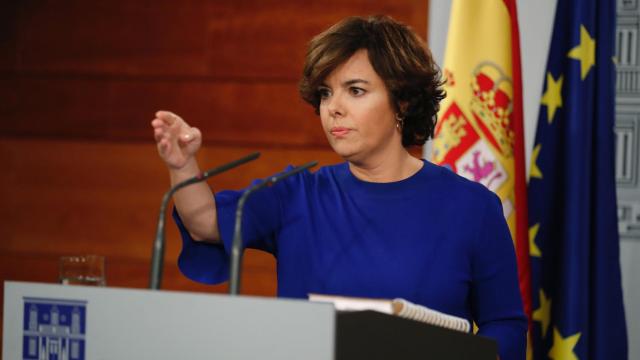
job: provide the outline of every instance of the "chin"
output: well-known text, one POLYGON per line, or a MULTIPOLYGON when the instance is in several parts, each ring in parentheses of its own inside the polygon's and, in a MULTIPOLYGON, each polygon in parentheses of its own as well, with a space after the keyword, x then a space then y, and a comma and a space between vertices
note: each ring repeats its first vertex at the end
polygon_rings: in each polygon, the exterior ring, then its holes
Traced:
POLYGON ((361 153, 353 150, 349 151, 343 150, 341 151, 335 148, 334 147, 334 152, 335 152, 342 158, 346 161, 353 163, 359 163, 361 159, 361 153))
POLYGON ((350 161, 350 159, 354 157, 357 153, 354 149, 350 149, 346 146, 338 145, 332 143, 331 146, 334 152, 345 160, 350 161))

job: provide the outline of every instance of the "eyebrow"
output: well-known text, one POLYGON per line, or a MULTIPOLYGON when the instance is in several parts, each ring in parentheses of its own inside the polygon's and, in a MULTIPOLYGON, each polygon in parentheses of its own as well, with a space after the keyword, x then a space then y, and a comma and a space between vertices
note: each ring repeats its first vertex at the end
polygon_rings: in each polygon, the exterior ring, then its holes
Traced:
MULTIPOLYGON (((370 84, 370 82, 366 80, 362 79, 352 79, 342 83, 343 88, 344 87, 347 87, 355 84, 362 83, 366 84, 370 84)), ((323 87, 330 87, 323 82, 318 86, 323 87)))
POLYGON ((347 86, 348 86, 359 83, 370 84, 370 82, 366 80, 362 79, 351 79, 353 80, 349 80, 343 83, 342 85, 346 87, 347 86))

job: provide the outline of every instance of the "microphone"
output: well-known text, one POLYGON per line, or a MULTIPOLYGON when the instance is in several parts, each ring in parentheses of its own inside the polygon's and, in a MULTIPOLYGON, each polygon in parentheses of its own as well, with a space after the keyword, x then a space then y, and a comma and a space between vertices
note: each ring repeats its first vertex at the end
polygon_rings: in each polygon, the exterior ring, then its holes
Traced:
POLYGON ((240 198, 237 205, 234 234, 231 251, 230 278, 229 291, 229 295, 239 295, 240 285, 240 279, 241 271, 240 266, 242 259, 242 238, 241 231, 243 208, 248 197, 255 192, 267 186, 273 185, 277 182, 302 171, 317 165, 318 161, 313 161, 300 166, 275 176, 270 177, 246 190, 240 198))
POLYGON ((164 232, 166 207, 172 195, 177 191, 185 187, 205 180, 215 175, 222 173, 248 162, 256 159, 260 156, 260 152, 254 152, 244 157, 201 173, 194 177, 181 182, 172 187, 165 193, 161 204, 155 240, 153 246, 151 269, 149 288, 155 290, 160 289, 162 278, 162 274, 165 249, 165 237, 164 232))

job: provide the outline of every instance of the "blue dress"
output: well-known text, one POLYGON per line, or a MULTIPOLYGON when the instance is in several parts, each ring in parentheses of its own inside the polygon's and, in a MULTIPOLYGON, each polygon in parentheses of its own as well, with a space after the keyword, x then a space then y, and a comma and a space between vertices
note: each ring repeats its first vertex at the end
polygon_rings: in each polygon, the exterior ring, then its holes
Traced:
MULTIPOLYGON (((425 161, 420 171, 405 180, 389 183, 371 183, 360 180, 351 173, 347 163, 323 167, 314 173, 303 172, 256 193, 245 204, 243 239, 246 247, 261 249, 271 253, 277 258, 278 297, 305 298, 311 293, 380 298, 403 298, 436 310, 475 321, 479 328, 479 334, 497 339, 501 360, 525 358, 527 322, 520 297, 514 248, 499 198, 480 184, 469 181, 444 168, 425 161)), ((233 233, 236 205, 242 191, 223 191, 215 194, 219 229, 223 245, 196 242, 191 239, 176 213, 174 215, 183 239, 183 247, 178 263, 183 274, 197 282, 216 283, 228 280, 229 254, 233 233)))

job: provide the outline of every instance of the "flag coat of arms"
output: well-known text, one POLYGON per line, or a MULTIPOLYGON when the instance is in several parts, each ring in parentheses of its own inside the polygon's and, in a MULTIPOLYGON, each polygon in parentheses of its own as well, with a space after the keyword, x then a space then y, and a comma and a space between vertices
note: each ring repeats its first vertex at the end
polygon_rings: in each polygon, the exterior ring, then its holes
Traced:
POLYGON ((471 1, 456 0, 452 4, 448 36, 443 69, 446 80, 445 88, 447 95, 442 103, 432 149, 432 160, 471 180, 481 183, 498 195, 502 202, 504 215, 507 221, 515 245, 521 293, 526 314, 530 316, 530 289, 527 215, 521 80, 518 27, 515 0, 493 0, 471 1))

